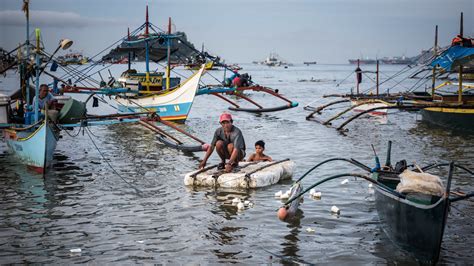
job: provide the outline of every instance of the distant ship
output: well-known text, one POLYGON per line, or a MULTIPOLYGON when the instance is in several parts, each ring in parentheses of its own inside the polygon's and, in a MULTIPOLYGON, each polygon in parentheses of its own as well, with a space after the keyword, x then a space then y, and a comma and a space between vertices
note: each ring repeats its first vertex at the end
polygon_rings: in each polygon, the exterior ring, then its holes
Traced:
POLYGON ((308 66, 309 65, 315 65, 318 63, 315 61, 310 61, 306 62, 303 62, 304 64, 308 66))
MULTIPOLYGON (((386 57, 379 59, 379 63, 383 64, 398 65, 407 65, 415 63, 417 61, 413 58, 411 58, 403 56, 401 57, 386 57)), ((360 64, 376 64, 377 60, 378 59, 349 59, 349 63, 352 64, 358 64, 358 60, 360 64)))
POLYGON ((376 64, 376 60, 374 59, 349 59, 349 63, 352 64, 358 64, 358 62, 361 64, 376 64))
POLYGON ((67 54, 66 54, 63 56, 59 56, 58 59, 59 63, 64 66, 67 65, 80 65, 87 64, 88 62, 88 58, 83 56, 83 54, 79 52, 72 52, 67 54))
POLYGON ((270 67, 280 66, 284 66, 286 68, 289 66, 293 65, 289 63, 282 59, 281 58, 278 54, 274 53, 270 53, 270 55, 263 61, 256 61, 252 62, 255 64, 259 64, 266 65, 270 67))
POLYGON ((382 64, 395 64, 406 65, 413 64, 414 62, 413 58, 408 58, 404 56, 400 57, 390 57, 392 58, 385 57, 380 60, 382 64))

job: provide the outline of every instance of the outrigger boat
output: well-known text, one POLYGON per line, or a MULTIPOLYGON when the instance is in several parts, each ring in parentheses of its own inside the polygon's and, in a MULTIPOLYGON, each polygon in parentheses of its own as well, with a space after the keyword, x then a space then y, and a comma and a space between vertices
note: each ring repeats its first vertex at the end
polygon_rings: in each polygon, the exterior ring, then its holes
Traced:
POLYGON ((467 193, 461 192, 451 193, 451 183, 455 169, 461 169, 474 177, 474 172, 461 165, 455 163, 431 164, 421 168, 414 165, 408 165, 403 159, 394 166, 391 165, 391 142, 389 142, 385 165, 381 166, 376 153, 375 155, 376 167, 371 168, 354 159, 338 158, 332 158, 319 163, 306 172, 297 182, 299 182, 320 166, 335 161, 347 162, 363 170, 365 174, 355 173, 344 173, 322 178, 300 193, 290 198, 279 210, 279 214, 289 207, 294 201, 298 201, 306 193, 321 184, 337 178, 353 176, 361 178, 373 184, 375 191, 375 203, 381 225, 388 237, 401 248, 415 257, 419 261, 435 264, 439 259, 444 231, 447 221, 449 206, 455 202, 474 197, 474 191, 467 193), (438 177, 425 172, 431 169, 449 165, 449 172, 444 185, 438 177))
POLYGON ((472 69, 474 65, 474 43, 472 39, 463 37, 462 20, 463 17, 461 12, 461 29, 460 33, 456 38, 460 40, 452 43, 454 44, 439 55, 437 53, 437 27, 436 25, 434 53, 432 62, 430 63, 432 74, 432 84, 431 93, 425 92, 409 92, 382 95, 376 94, 375 96, 365 95, 358 97, 355 95, 336 95, 343 98, 318 107, 305 106, 305 109, 312 111, 306 118, 308 120, 313 120, 321 123, 325 125, 331 126, 333 121, 352 110, 357 110, 360 105, 365 107, 358 110, 359 113, 349 118, 338 126, 336 128, 341 131, 345 130, 346 125, 363 115, 378 112, 384 113, 391 109, 413 111, 420 111, 422 116, 422 120, 432 124, 448 128, 474 132, 474 95, 472 92, 474 88, 474 83, 463 82, 465 69, 472 69), (323 121, 314 116, 321 113, 323 110, 334 105, 351 101, 353 105, 332 117, 323 121), (436 85, 436 78, 449 72, 453 73, 457 70, 458 80, 449 80, 437 86, 436 85), (358 100, 354 102, 354 97, 358 100))

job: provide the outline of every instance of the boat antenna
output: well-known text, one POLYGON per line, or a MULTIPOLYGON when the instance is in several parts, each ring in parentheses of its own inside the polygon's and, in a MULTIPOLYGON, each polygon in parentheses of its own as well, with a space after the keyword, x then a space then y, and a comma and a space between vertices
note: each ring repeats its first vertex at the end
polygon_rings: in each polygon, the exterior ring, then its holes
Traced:
POLYGON ((463 35, 463 12, 461 12, 460 21, 460 36, 462 39, 463 35))

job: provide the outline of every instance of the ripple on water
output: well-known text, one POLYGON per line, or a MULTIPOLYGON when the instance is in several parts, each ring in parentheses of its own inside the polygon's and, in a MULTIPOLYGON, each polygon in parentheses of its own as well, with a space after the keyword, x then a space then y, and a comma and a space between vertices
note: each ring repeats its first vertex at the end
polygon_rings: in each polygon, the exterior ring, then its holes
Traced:
MULTIPOLYGON (((111 263, 129 264, 142 263, 185 264, 196 262, 205 264, 228 263, 256 264, 325 263, 347 264, 355 261, 365 264, 414 264, 412 258, 392 244, 380 228, 373 197, 365 181, 352 179, 343 187, 338 179, 324 184, 317 189, 322 192, 322 200, 305 199, 296 221, 280 222, 276 216, 276 209, 283 203, 273 197, 276 191, 289 189, 291 181, 256 190, 189 188, 183 186, 183 174, 196 168, 203 155, 179 152, 165 147, 157 141, 154 135, 139 126, 116 125, 92 128, 93 139, 100 151, 96 150, 88 136, 80 134, 75 138, 65 135, 58 144, 53 167, 44 178, 28 171, 7 153, 5 142, 0 142, 0 259, 4 263, 35 263, 56 264, 90 263, 94 264, 111 263), (230 202, 236 197, 251 201, 256 205, 241 212, 230 202), (334 205, 341 209, 339 217, 331 214, 330 209, 334 205), (78 254, 70 251, 77 248, 82 249, 78 254), (307 232, 308 226, 316 231, 307 232)), ((470 145, 474 137, 432 127, 420 122, 417 114, 390 114, 388 124, 381 125, 367 119, 349 125, 346 137, 332 129, 304 119, 307 114, 301 107, 324 94, 345 92, 353 84, 344 83, 336 89, 335 85, 354 69, 350 66, 322 66, 274 71, 248 65, 254 80, 270 85, 301 105, 297 108, 269 114, 232 113, 237 126, 244 132, 248 153, 252 152, 255 141, 262 139, 267 143, 266 152, 276 159, 290 158, 296 162, 296 177, 319 162, 330 157, 353 157, 370 166, 375 165, 370 144, 374 145, 383 162, 387 140, 393 140, 392 163, 402 159, 420 164, 455 160, 474 168, 474 146, 470 145), (309 84, 295 80, 313 77, 330 82, 309 84)), ((473 259, 470 248, 474 243, 469 233, 473 231, 473 202, 460 202, 451 210, 441 253, 441 263, 470 263, 473 259)), ((227 108, 227 104, 209 96, 198 96, 195 101, 189 119, 183 127, 209 143, 217 125, 219 113, 227 108)), ((303 180, 302 184, 307 187, 322 177, 355 170, 352 166, 338 161, 323 167, 303 180)), ((474 184, 469 176, 457 174, 452 187, 472 191, 474 184)), ((271 98, 252 93, 251 97, 267 106, 279 104, 271 98)), ((120 75, 120 67, 113 67, 112 72, 120 75)), ((208 164, 218 162, 214 155, 208 164)), ((397 68, 384 70, 395 73, 397 68)), ((446 175, 446 170, 437 170, 441 174, 446 175)))

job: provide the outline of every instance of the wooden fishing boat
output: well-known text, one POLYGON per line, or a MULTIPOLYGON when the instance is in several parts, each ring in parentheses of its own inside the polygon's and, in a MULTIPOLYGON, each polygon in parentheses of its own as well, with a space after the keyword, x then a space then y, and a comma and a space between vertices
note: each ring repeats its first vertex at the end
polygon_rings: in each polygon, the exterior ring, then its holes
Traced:
POLYGON ((155 94, 140 96, 127 96, 117 95, 115 98, 118 104, 119 111, 123 113, 146 112, 155 112, 164 120, 169 120, 177 122, 184 122, 187 118, 190 111, 197 91, 199 86, 199 82, 204 70, 203 66, 199 71, 192 76, 181 85, 170 90, 164 90, 155 94))
POLYGON ((52 124, 48 119, 44 119, 40 124, 24 128, 13 128, 5 129, 3 135, 8 147, 13 154, 26 165, 36 172, 44 174, 48 166, 50 166, 59 136, 59 129, 52 124))
POLYGON ((389 192, 387 188, 395 189, 396 185, 399 181, 398 175, 393 173, 383 172, 373 174, 373 178, 386 186, 375 185, 375 204, 382 227, 387 236, 395 243, 421 261, 426 262, 434 263, 438 261, 444 230, 446 223, 449 205, 448 193, 440 197, 433 196, 427 201, 405 198, 401 197, 389 192))
POLYGON ((169 120, 177 122, 184 122, 189 114, 194 98, 199 87, 199 82, 206 66, 202 65, 198 71, 184 82, 178 85, 180 78, 170 78, 171 64, 170 60, 171 52, 171 39, 179 38, 171 33, 171 18, 169 18, 168 25, 168 31, 159 35, 151 35, 149 28, 153 26, 148 22, 148 6, 146 12, 146 19, 145 23, 133 32, 137 32, 140 28, 144 28, 145 32, 138 39, 131 41, 130 32, 127 41, 123 42, 127 44, 145 43, 145 55, 146 71, 143 73, 139 73, 135 70, 130 69, 130 64, 119 80, 124 88, 130 89, 128 93, 118 94, 115 97, 119 111, 123 113, 148 112, 156 112, 162 120, 169 120), (165 74, 158 72, 150 72, 149 59, 150 43, 158 38, 167 45, 167 65, 165 74))
POLYGON ((434 264, 438 262, 450 204, 462 200, 474 197, 474 192, 456 194, 457 196, 450 196, 451 183, 455 168, 460 169, 474 176, 474 171, 453 162, 449 163, 433 164, 423 167, 407 166, 404 160, 400 161, 393 167, 391 163, 391 142, 389 141, 386 163, 382 168, 374 148, 376 167, 372 169, 354 159, 338 158, 328 159, 315 165, 295 182, 299 182, 317 168, 330 162, 337 161, 349 162, 363 170, 368 174, 350 173, 344 173, 322 178, 299 194, 289 199, 283 206, 287 208, 290 204, 299 199, 306 193, 317 186, 334 179, 351 176, 361 178, 373 184, 375 191, 375 204, 382 227, 387 236, 397 245, 410 254, 420 262, 434 264), (443 166, 449 166, 448 176, 444 185, 439 177, 425 173, 430 169, 443 166))

